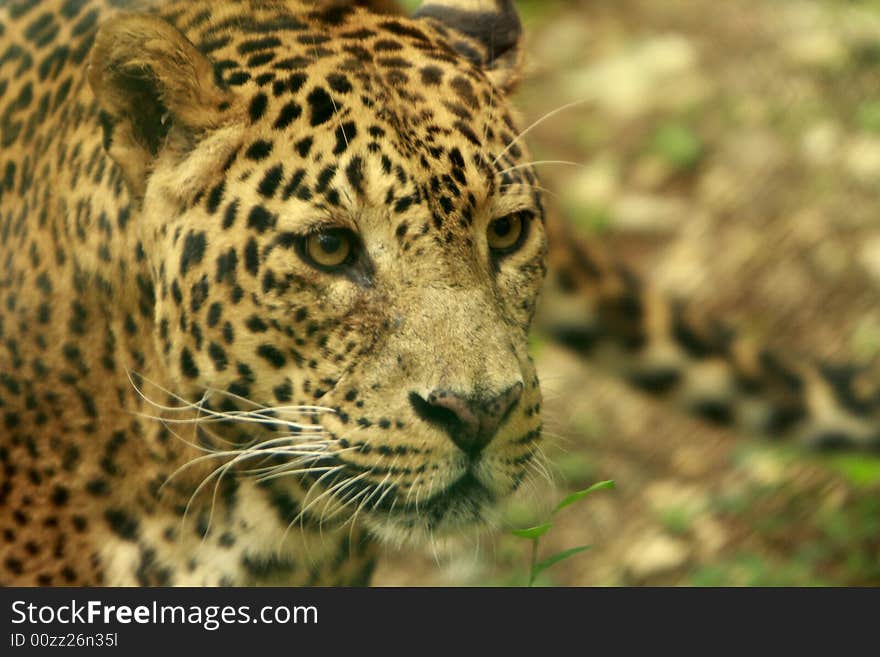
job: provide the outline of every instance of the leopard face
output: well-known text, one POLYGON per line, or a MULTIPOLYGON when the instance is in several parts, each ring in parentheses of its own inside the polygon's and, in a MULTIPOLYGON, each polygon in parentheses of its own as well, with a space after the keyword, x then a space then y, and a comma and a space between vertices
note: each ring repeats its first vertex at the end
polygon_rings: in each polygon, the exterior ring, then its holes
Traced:
POLYGON ((348 7, 306 11, 295 3, 237 21, 217 10, 212 48, 198 48, 161 17, 127 14, 102 27, 91 58, 90 81, 104 110, 107 146, 140 203, 138 232, 156 291, 154 340, 165 374, 162 385, 182 401, 199 402, 199 413, 226 421, 201 427, 200 439, 213 447, 231 442, 243 454, 242 469, 256 463, 307 510, 319 516, 357 517, 376 534, 396 542, 416 541, 486 524, 500 501, 519 487, 535 458, 541 431, 539 385, 528 351, 528 330, 544 275, 545 240, 541 194, 517 135, 506 96, 510 80, 502 62, 483 52, 480 40, 444 26, 443 13, 430 10, 419 20, 381 16, 348 7), (283 21, 291 30, 282 38, 249 29, 263 21, 283 21))

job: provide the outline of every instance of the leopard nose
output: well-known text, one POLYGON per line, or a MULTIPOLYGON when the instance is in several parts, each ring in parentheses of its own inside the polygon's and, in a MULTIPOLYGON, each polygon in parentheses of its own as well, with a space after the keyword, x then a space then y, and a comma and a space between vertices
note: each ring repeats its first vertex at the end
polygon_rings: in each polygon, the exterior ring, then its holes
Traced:
POLYGON ((499 394, 488 396, 482 394, 469 396, 450 390, 434 390, 425 399, 413 392, 409 395, 410 402, 416 413, 421 419, 444 430, 456 445, 469 456, 475 457, 491 442, 500 426, 511 413, 521 398, 523 391, 523 384, 520 381, 499 394))

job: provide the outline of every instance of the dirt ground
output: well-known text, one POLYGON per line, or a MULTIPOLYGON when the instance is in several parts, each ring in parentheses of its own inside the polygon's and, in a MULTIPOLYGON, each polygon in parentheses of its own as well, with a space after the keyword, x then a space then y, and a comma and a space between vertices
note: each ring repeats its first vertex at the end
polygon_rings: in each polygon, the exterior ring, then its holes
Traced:
MULTIPOLYGON (((583 103, 552 117, 529 135, 535 160, 571 160, 583 166, 545 166, 541 172, 555 204, 584 231, 602 236, 614 252, 661 288, 701 304, 772 345, 787 351, 869 363, 880 353, 880 11, 879 1, 717 0, 521 1, 529 32, 530 72, 518 98, 526 124, 573 100, 583 103)), ((531 487, 510 505, 506 521, 510 528, 537 524, 564 494, 610 478, 618 488, 599 492, 557 514, 554 527, 541 539, 538 558, 585 543, 594 547, 544 572, 537 583, 569 585, 880 585, 880 459, 861 455, 822 456, 707 427, 633 391, 537 336, 534 344, 546 396, 546 426, 555 484, 531 487)), ((448 557, 388 551, 375 580, 382 585, 522 585, 527 577, 531 543, 505 531, 464 553, 448 557)))

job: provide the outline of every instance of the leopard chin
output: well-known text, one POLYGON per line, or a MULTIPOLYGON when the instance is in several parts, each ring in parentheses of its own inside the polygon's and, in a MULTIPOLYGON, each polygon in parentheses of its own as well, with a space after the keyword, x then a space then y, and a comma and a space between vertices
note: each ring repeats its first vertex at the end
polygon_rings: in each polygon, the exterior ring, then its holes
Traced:
POLYGON ((364 518, 365 524, 371 533, 381 542, 397 547, 430 548, 441 553, 454 553, 483 535, 493 533, 501 524, 501 499, 473 474, 468 471, 450 485, 417 505, 411 504, 404 508, 373 512, 364 518))

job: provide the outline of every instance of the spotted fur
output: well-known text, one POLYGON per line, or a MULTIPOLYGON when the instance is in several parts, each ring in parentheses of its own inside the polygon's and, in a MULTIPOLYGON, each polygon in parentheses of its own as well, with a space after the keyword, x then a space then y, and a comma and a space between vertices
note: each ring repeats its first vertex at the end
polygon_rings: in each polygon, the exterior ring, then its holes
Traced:
POLYGON ((421 17, 392 16, 387 2, 167 2, 121 12, 114 1, 7 2, 0 11, 0 191, 0 299, 0 395, 2 460, 0 582, 11 584, 354 584, 368 581, 377 539, 414 543, 490 523, 496 503, 519 487, 536 456, 540 434, 540 393, 526 338, 546 266, 542 200, 522 149, 503 151, 517 133, 506 95, 516 77, 519 25, 509 3, 429 3, 421 17), (304 251, 311 235, 350 235, 352 255, 342 268, 321 268, 304 251), (495 254, 486 240, 489 223, 508 215, 523 223, 523 238, 515 250, 495 254), (459 31, 461 15, 479 18, 480 32, 459 31), (495 34, 504 34, 504 52, 494 50, 495 34))
POLYGON ((355 584, 368 582, 378 542, 416 543, 490 526, 497 503, 519 487, 536 461, 541 439, 541 396, 526 342, 547 266, 547 241, 554 245, 543 326, 587 357, 613 351, 617 368, 642 388, 675 397, 705 415, 728 422, 749 417, 766 429, 820 441, 876 443, 878 393, 851 372, 784 361, 653 293, 634 277, 544 215, 540 189, 507 99, 519 76, 521 29, 511 0, 427 0, 413 17, 402 16, 386 1, 206 0, 143 3, 90 0, 12 0, 0 14, 0 584, 355 584), (324 266, 309 254, 310 239, 338 248, 341 234, 351 248, 340 265, 324 266), (493 250, 488 236, 493 226, 523 226, 517 243, 493 250))

